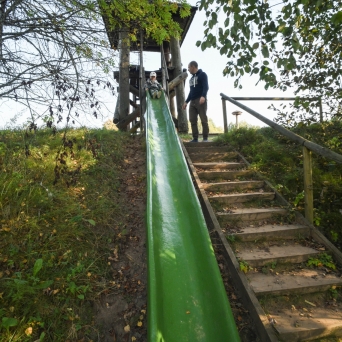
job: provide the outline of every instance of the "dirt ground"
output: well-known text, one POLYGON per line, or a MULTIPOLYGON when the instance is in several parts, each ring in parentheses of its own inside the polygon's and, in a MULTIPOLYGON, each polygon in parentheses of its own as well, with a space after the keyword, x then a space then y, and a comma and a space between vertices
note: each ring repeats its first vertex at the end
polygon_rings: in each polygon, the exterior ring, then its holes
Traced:
MULTIPOLYGON (((113 269, 113 285, 117 290, 104 293, 100 301, 95 306, 96 325, 100 327, 101 335, 98 339, 103 342, 129 342, 133 341, 142 342, 147 342, 147 289, 146 230, 145 223, 146 201, 146 168, 145 145, 143 137, 133 137, 129 148, 125 151, 124 162, 121 179, 121 205, 124 211, 119 223, 123 227, 120 239, 116 239, 117 252, 110 261, 113 269)), ((214 248, 237 326, 242 342, 259 342, 248 312, 243 306, 239 294, 231 284, 225 263, 219 249, 215 247, 214 240, 214 248)))

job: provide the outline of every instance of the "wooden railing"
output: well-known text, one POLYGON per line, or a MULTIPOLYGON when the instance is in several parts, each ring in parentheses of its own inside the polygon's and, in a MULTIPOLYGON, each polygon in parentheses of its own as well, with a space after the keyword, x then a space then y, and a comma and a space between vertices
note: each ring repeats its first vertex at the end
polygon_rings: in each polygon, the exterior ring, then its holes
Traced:
MULTIPOLYGON (((311 223, 313 223, 313 192, 312 169, 312 152, 314 152, 321 156, 336 162, 342 164, 342 155, 341 155, 308 140, 292 132, 272 121, 246 106, 234 99, 222 93, 220 95, 222 100, 224 117, 226 117, 225 101, 229 101, 260 120, 291 140, 303 146, 303 159, 304 181, 304 189, 305 211, 305 218, 311 223)), ((238 98, 242 100, 246 98, 238 98)))

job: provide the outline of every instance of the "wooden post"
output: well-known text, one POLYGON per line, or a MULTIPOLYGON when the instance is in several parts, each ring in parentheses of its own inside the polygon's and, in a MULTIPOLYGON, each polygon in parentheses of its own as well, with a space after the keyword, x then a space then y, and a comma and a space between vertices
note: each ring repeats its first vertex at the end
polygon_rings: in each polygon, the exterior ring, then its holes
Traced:
POLYGON ((169 98, 170 106, 170 110, 172 117, 175 117, 176 119, 176 113, 174 100, 174 96, 170 96, 169 98))
POLYGON ((179 75, 173 79, 172 80, 172 81, 168 83, 169 91, 171 92, 176 86, 182 82, 184 83, 185 80, 188 76, 189 75, 185 72, 183 72, 183 73, 179 75))
POLYGON ((165 59, 167 67, 171 66, 171 61, 170 50, 170 46, 169 42, 165 41, 163 43, 163 47, 165 59))
MULTIPOLYGON (((182 81, 175 89, 176 93, 176 103, 177 111, 178 117, 177 115, 179 126, 179 133, 188 133, 188 125, 187 114, 186 110, 183 110, 182 107, 185 101, 184 85, 182 81)), ((182 67, 180 49, 179 40, 173 37, 171 37, 170 41, 170 45, 172 57, 172 64, 175 68, 174 71, 174 75, 180 75, 182 72, 182 67)))
POLYGON ((313 193, 312 170, 312 153, 307 147, 303 146, 303 158, 304 180, 304 188, 305 210, 305 217, 312 225, 313 221, 313 193))
POLYGON ((116 124, 120 121, 119 112, 119 105, 120 97, 120 93, 118 93, 117 98, 116 106, 115 108, 113 120, 113 123, 116 124))
MULTIPOLYGON (((122 29, 119 33, 119 54, 120 58, 119 65, 119 93, 120 91, 119 100, 119 121, 123 120, 128 116, 130 104, 129 101, 130 100, 129 93, 130 84, 129 83, 129 75, 130 53, 130 43, 127 29, 122 29)), ((127 127, 121 127, 120 130, 127 130, 127 127)))
POLYGON ((140 32, 140 46, 139 57, 140 61, 139 74, 139 89, 140 109, 140 131, 141 133, 145 131, 145 121, 144 117, 146 106, 146 102, 145 89, 143 88, 145 83, 145 72, 143 62, 143 33, 141 29, 140 32))
POLYGON ((224 133, 228 133, 227 115, 226 102, 226 100, 222 98, 222 103, 223 115, 224 129, 224 133))

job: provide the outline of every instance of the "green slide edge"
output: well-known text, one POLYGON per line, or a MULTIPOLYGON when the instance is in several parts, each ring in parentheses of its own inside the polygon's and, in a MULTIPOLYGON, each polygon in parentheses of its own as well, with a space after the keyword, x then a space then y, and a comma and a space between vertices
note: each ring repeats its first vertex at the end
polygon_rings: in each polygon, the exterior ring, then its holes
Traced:
POLYGON ((147 245, 148 267, 148 342, 219 342, 223 341, 236 342, 240 340, 209 236, 205 221, 178 138, 164 94, 158 99, 152 99, 147 92, 146 111, 147 184, 147 245))

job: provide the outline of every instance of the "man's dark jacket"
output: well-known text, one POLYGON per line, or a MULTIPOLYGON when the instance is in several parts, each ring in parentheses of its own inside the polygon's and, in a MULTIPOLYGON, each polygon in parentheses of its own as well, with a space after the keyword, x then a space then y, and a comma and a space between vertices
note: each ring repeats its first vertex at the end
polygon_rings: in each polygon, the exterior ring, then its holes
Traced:
POLYGON ((198 98, 202 97, 202 96, 206 98, 209 87, 208 84, 208 78, 206 73, 201 70, 203 69, 199 69, 195 75, 194 73, 189 81, 190 89, 190 90, 189 94, 186 100, 186 104, 187 103, 198 98))

